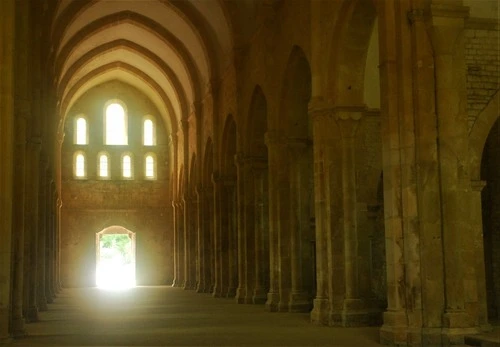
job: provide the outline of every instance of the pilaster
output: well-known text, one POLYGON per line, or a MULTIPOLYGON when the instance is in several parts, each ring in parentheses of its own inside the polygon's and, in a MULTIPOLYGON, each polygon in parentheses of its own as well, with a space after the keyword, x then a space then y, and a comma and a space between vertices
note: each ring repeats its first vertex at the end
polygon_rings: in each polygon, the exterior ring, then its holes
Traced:
POLYGON ((474 238, 472 245, 472 251, 475 267, 475 283, 468 283, 467 287, 466 296, 472 304, 466 305, 466 310, 469 311, 469 315, 473 316, 477 309, 477 323, 482 331, 487 331, 491 330, 491 326, 488 321, 488 313, 486 287, 485 260, 484 255, 484 238, 483 231, 482 208, 481 209, 482 202, 481 193, 486 185, 486 181, 476 180, 471 180, 471 186, 472 190, 471 195, 471 200, 469 204, 471 211, 471 220, 474 238))

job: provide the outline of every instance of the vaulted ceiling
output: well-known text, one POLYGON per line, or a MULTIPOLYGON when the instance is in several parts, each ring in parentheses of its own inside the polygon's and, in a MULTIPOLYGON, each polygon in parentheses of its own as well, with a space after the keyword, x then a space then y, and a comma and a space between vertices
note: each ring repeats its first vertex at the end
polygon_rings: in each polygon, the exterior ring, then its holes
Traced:
POLYGON ((231 13, 231 6, 220 0, 109 0, 60 0, 55 11, 51 31, 52 53, 60 115, 64 116, 79 97, 94 86, 110 80, 120 80, 141 90, 153 101, 163 116, 168 132, 176 132, 180 119, 187 117, 194 102, 200 101, 212 81, 217 80, 227 67, 232 56, 233 41, 231 13))

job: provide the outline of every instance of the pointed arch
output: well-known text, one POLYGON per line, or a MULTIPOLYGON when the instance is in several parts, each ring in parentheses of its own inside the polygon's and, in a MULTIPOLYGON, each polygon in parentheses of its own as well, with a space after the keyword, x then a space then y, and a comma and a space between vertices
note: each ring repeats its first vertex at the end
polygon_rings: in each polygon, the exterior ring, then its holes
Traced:
POLYGON ((478 116, 470 132, 469 139, 469 158, 471 179, 476 180, 480 180, 481 163, 483 151, 487 138, 493 126, 499 117, 500 115, 500 91, 496 93, 482 112, 478 116))

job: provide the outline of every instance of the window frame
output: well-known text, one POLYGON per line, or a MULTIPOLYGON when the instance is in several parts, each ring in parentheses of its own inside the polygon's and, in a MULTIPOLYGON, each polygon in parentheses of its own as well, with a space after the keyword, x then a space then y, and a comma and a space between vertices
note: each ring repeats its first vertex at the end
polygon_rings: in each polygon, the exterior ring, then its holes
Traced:
POLYGON ((152 152, 149 152, 144 155, 144 168, 143 166, 144 172, 144 178, 147 180, 152 180, 150 181, 157 180, 157 158, 156 154, 152 152), (153 176, 148 176, 147 173, 147 159, 148 157, 152 157, 153 161, 153 176))
POLYGON ((80 146, 84 146, 89 144, 89 122, 88 117, 84 114, 78 114, 78 115, 74 117, 73 132, 73 144, 76 145, 80 146), (78 143, 78 120, 80 119, 84 119, 85 121, 86 127, 85 138, 85 142, 84 144, 78 143))
POLYGON ((142 122, 142 146, 147 147, 151 147, 156 146, 157 142, 156 135, 156 122, 155 118, 151 115, 147 115, 143 117, 142 122), (146 145, 145 142, 146 138, 145 135, 145 125, 146 121, 151 121, 152 125, 152 144, 150 145, 146 145))
POLYGON ((101 180, 107 180, 111 179, 111 162, 109 153, 105 151, 100 151, 97 156, 97 178, 101 180), (102 156, 106 156, 107 160, 107 176, 102 176, 101 173, 101 158, 102 156))
POLYGON ((128 125, 128 110, 126 104, 122 100, 118 99, 110 99, 104 104, 103 111, 103 144, 106 146, 129 146, 128 125), (124 118, 125 144, 107 144, 107 108, 113 104, 119 104, 123 108, 124 112, 124 118))
POLYGON ((85 152, 81 150, 77 151, 75 151, 73 155, 73 176, 74 178, 79 180, 83 180, 87 179, 87 157, 85 152), (78 175, 78 165, 77 160, 80 155, 83 157, 83 175, 78 175))
POLYGON ((134 157, 132 152, 128 152, 128 151, 121 154, 120 163, 120 173, 121 179, 126 180, 134 180, 134 157), (130 177, 126 177, 124 174, 124 160, 125 156, 129 156, 130 158, 130 177))

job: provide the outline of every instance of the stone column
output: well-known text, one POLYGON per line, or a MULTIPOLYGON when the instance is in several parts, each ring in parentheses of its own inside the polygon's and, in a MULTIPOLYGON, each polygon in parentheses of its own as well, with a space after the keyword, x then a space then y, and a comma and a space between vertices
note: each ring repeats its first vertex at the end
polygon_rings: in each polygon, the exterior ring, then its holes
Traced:
POLYGON ((269 130, 265 135, 265 142, 268 148, 269 182, 269 234, 270 256, 270 288, 267 296, 266 309, 273 312, 286 310, 284 306, 288 306, 288 298, 289 292, 283 293, 283 282, 290 284, 290 263, 289 252, 285 249, 290 245, 283 239, 285 231, 288 231, 284 224, 287 222, 285 214, 290 210, 286 207, 287 198, 283 193, 289 189, 288 178, 288 167, 282 162, 287 156, 285 139, 275 130, 269 130), (282 258, 282 250, 284 253, 282 258))
POLYGON ((238 249, 237 220, 238 216, 237 211, 236 177, 229 176, 224 178, 223 201, 223 225, 222 241, 223 267, 227 271, 223 271, 223 276, 226 280, 222 281, 228 284, 223 295, 229 298, 231 297, 235 297, 238 284, 238 249))
POLYGON ((180 201, 176 201, 176 219, 177 223, 176 234, 178 236, 177 241, 177 252, 176 256, 177 262, 177 267, 176 286, 180 287, 184 286, 185 279, 185 275, 184 268, 185 267, 184 250, 184 206, 183 202, 179 200, 180 201))
POLYGON ((196 189, 197 221, 197 231, 196 229, 197 246, 196 277, 197 279, 196 290, 199 294, 205 292, 207 278, 206 275, 206 251, 208 250, 204 242, 204 238, 206 230, 206 227, 204 223, 205 203, 205 194, 201 185, 198 185, 196 189))
MULTIPOLYGON (((338 149, 341 145, 340 134, 338 126, 333 117, 333 106, 326 104, 320 97, 309 101, 309 115, 312 119, 313 123, 314 180, 315 188, 315 225, 316 233, 315 237, 316 259, 316 293, 310 318, 313 323, 325 325, 329 324, 330 310, 333 304, 333 297, 343 297, 343 279, 342 268, 334 266, 343 260, 337 257, 333 259, 333 244, 337 247, 342 244, 342 239, 338 237, 341 224, 342 203, 341 196, 338 192, 342 190, 342 179, 340 163, 341 159, 338 149)), ((337 306, 341 308, 341 302, 337 306)))
POLYGON ((375 312, 368 306, 367 297, 362 297, 368 293, 362 291, 360 277, 360 270, 362 267, 360 260, 363 256, 359 252, 360 248, 359 223, 357 196, 355 145, 356 136, 360 121, 364 112, 364 107, 342 107, 335 110, 335 117, 342 136, 342 182, 343 210, 344 256, 345 296, 341 312, 332 312, 332 320, 343 326, 364 325, 369 325, 376 322, 375 312))
POLYGON ((222 223, 221 219, 222 215, 222 179, 219 173, 215 172, 212 174, 213 192, 214 190, 213 196, 214 214, 213 218, 214 232, 213 230, 214 238, 214 246, 213 250, 214 262, 214 280, 213 297, 222 297, 222 252, 221 241, 222 223))
POLYGON ((255 230, 255 239, 254 243, 255 247, 255 283, 252 301, 255 304, 265 304, 268 290, 269 290, 269 251, 270 247, 269 240, 269 206, 268 171, 267 160, 263 159, 253 164, 251 173, 254 178, 254 200, 255 222, 254 226, 255 230))
POLYGON ((196 268, 195 259, 196 253, 193 244, 196 240, 196 234, 193 220, 196 218, 196 211, 194 207, 197 201, 190 196, 186 196, 183 200, 184 210, 184 263, 184 283, 183 288, 188 290, 196 288, 196 279, 194 276, 196 268))
POLYGON ((173 215, 173 234, 174 238, 173 245, 174 257, 173 255, 174 261, 174 277, 172 285, 174 287, 180 287, 180 263, 179 256, 180 252, 179 237, 179 203, 176 199, 172 201, 173 215))
POLYGON ((25 279, 24 277, 25 286, 24 291, 25 295, 24 316, 27 322, 33 322, 38 321, 38 285, 39 287, 37 262, 38 254, 39 198, 39 193, 40 179, 39 181, 41 141, 39 137, 31 137, 27 145, 26 176, 25 219, 25 265, 25 279))
POLYGON ((471 182, 472 192, 471 199, 468 204, 471 209, 471 220, 475 242, 471 243, 473 256, 475 260, 475 284, 469 283, 467 287, 469 300, 477 302, 477 307, 470 307, 468 311, 471 317, 476 309, 478 310, 477 319, 477 323, 483 332, 491 329, 488 319, 488 313, 486 287, 485 261, 484 254, 484 242, 482 212, 482 190, 486 185, 486 181, 475 180, 471 182))
POLYGON ((291 312, 310 312, 309 290, 312 283, 311 268, 307 269, 306 265, 310 260, 311 253, 306 251, 310 248, 310 239, 308 239, 310 232, 310 214, 308 198, 309 185, 308 178, 310 166, 308 159, 310 147, 310 143, 309 139, 303 139, 299 138, 288 141, 287 148, 289 158, 289 178, 290 182, 289 187, 290 191, 289 208, 290 222, 289 226, 290 240, 291 270, 291 291, 289 295, 288 310, 291 312))
POLYGON ((439 142, 438 147, 441 193, 442 229, 444 264, 445 313, 443 315, 443 337, 450 343, 463 343, 463 336, 457 337, 458 333, 474 333, 474 329, 465 330, 474 327, 475 317, 469 317, 465 309, 465 287, 464 279, 468 263, 474 263, 474 259, 468 259, 464 247, 471 244, 475 241, 472 234, 470 208, 465 202, 471 200, 468 161, 468 128, 466 106, 467 102, 464 28, 465 18, 468 14, 468 8, 460 5, 462 1, 446 2, 436 1, 431 7, 431 36, 433 41, 436 84, 436 102, 437 124, 439 142))
POLYGON ((249 303, 246 302, 248 295, 248 268, 253 265, 248 263, 247 254, 248 250, 247 241, 247 234, 251 232, 246 227, 247 218, 246 213, 246 206, 247 200, 251 194, 248 190, 248 185, 247 180, 251 180, 246 171, 247 169, 245 162, 245 154, 241 153, 235 154, 235 162, 237 169, 237 212, 238 216, 237 221, 237 233, 238 255, 237 264, 238 262, 238 287, 236 291, 236 299, 237 303, 249 303))
POLYGON ((25 161, 26 151, 26 124, 29 111, 29 101, 26 99, 16 100, 15 107, 16 111, 15 124, 15 129, 14 168, 15 172, 14 179, 13 220, 13 251, 14 255, 13 262, 12 310, 12 326, 11 330, 14 337, 25 335, 24 324, 23 310, 24 300, 23 296, 24 278, 24 256, 25 210, 25 175, 26 165, 25 161))
POLYGON ((410 8, 408 0, 397 2, 378 2, 380 53, 381 108, 381 122, 382 144, 386 255, 387 285, 387 309, 384 313, 384 324, 380 331, 380 342, 386 344, 419 344, 422 336, 421 324, 422 320, 421 299, 420 266, 418 217, 415 175, 415 160, 414 113, 412 100, 414 93, 412 75, 413 68, 410 54, 412 39, 409 29, 408 16, 410 8))
POLYGON ((45 283, 46 277, 46 265, 45 267, 46 258, 45 253, 46 249, 46 225, 47 203, 46 205, 47 197, 47 160, 42 156, 41 165, 41 173, 39 179, 39 187, 40 187, 38 199, 39 203, 38 228, 37 232, 38 236, 38 246, 36 262, 38 278, 37 276, 38 288, 37 299, 38 309, 41 311, 47 311, 47 303, 45 283))
POLYGON ((12 227, 13 176, 14 150, 14 70, 15 18, 15 1, 11 0, 0 1, 0 115, 0 159, 2 163, 0 170, 0 189, 1 193, 0 204, 0 237, 2 241, 0 245, 0 256, 3 260, 0 266, 0 270, 3 275, 0 281, 0 342, 8 341, 10 335, 9 330, 11 315, 10 308, 11 298, 11 291, 12 227))

